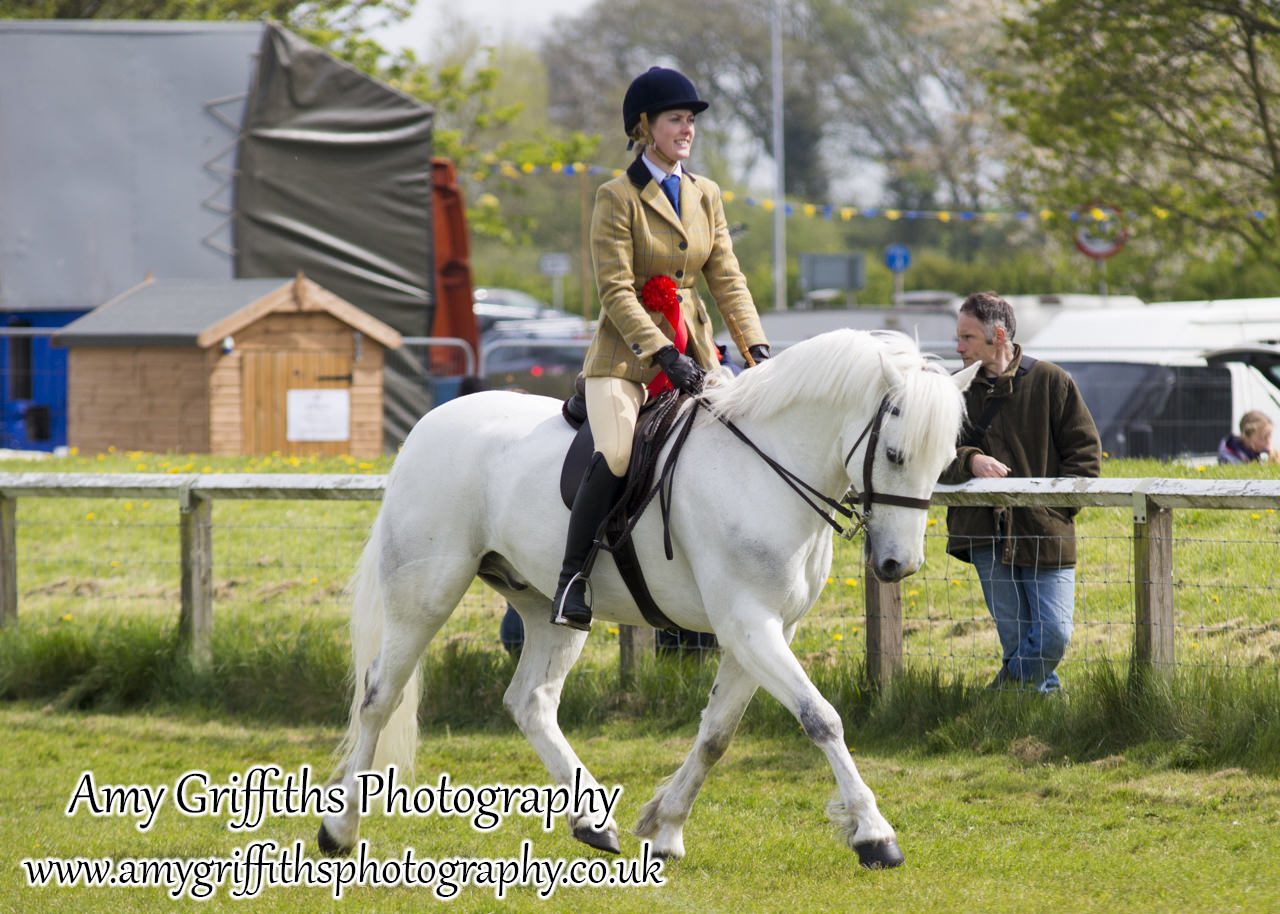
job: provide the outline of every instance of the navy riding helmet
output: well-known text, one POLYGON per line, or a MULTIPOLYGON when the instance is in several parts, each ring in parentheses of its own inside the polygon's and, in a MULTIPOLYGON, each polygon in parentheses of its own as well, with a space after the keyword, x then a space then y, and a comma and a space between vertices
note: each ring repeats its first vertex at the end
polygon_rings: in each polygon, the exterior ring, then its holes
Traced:
POLYGON ((643 114, 651 116, 660 112, 676 109, 687 109, 697 113, 706 109, 710 104, 700 99, 692 82, 676 70, 655 66, 634 79, 626 91, 623 102, 624 131, 629 137, 643 114))

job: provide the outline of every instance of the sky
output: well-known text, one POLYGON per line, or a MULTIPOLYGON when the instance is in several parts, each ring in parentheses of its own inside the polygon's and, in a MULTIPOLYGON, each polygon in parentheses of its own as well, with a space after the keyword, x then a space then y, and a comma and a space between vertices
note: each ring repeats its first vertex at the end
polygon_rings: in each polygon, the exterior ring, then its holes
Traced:
POLYGON ((404 23, 377 33, 382 43, 395 47, 406 47, 420 54, 429 49, 438 39, 436 24, 452 15, 475 27, 485 41, 519 43, 532 46, 546 33, 555 17, 577 15, 593 4, 594 0, 460 0, 417 0, 413 15, 404 23))

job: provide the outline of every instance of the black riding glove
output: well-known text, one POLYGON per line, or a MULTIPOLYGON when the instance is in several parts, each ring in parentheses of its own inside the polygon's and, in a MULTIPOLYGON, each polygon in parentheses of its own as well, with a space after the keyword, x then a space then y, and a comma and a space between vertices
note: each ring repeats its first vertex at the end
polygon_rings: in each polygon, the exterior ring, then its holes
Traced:
POLYGON ((770 358, 770 348, 768 344, 757 344, 749 347, 748 352, 755 364, 758 364, 770 358))
POLYGON ((653 358, 661 367, 674 388, 687 394, 694 395, 702 390, 705 371, 699 365, 687 356, 679 352, 674 346, 668 345, 659 350, 653 358))

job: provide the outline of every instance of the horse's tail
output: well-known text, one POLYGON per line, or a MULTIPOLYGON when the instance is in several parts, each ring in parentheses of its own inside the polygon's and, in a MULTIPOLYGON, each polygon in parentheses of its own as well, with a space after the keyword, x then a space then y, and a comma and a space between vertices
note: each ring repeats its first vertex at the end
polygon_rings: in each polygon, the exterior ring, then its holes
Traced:
MULTIPOLYGON (((348 727, 337 753, 342 760, 334 779, 341 777, 354 749, 360 726, 360 710, 364 700, 367 674, 380 649, 383 625, 383 597, 379 568, 382 547, 381 518, 375 523, 348 588, 352 598, 351 627, 353 693, 348 727)), ((411 772, 417 741, 417 717, 420 689, 420 672, 416 667, 404 690, 401 702, 392 713, 380 735, 372 766, 373 770, 384 770, 389 765, 395 765, 400 772, 411 772)))

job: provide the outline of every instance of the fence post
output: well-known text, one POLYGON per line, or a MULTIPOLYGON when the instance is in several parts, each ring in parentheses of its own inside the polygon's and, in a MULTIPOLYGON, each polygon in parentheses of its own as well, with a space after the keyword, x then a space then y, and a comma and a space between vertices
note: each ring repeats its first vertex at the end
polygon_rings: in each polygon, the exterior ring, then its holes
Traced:
POLYGON ((634 682, 635 659, 636 653, 636 626, 619 624, 618 628, 619 638, 619 684, 624 689, 629 688, 634 682))
POLYGON ((186 646, 195 665, 207 666, 212 658, 211 640, 212 632, 212 501, 193 495, 189 490, 182 493, 180 503, 181 593, 182 604, 179 625, 179 637, 186 646))
POLYGON ((1174 605, 1172 509, 1158 507, 1143 492, 1135 493, 1134 512, 1134 582, 1135 628, 1134 659, 1138 664, 1164 665, 1171 670, 1175 660, 1175 610, 1174 605))
POLYGON ((868 561, 864 566, 866 639, 866 660, 868 676, 873 686, 882 688, 901 672, 903 664, 903 644, 901 598, 901 591, 898 583, 882 583, 875 576, 868 561))
POLYGON ((18 606, 17 580, 16 499, 0 495, 0 626, 16 623, 18 606))

